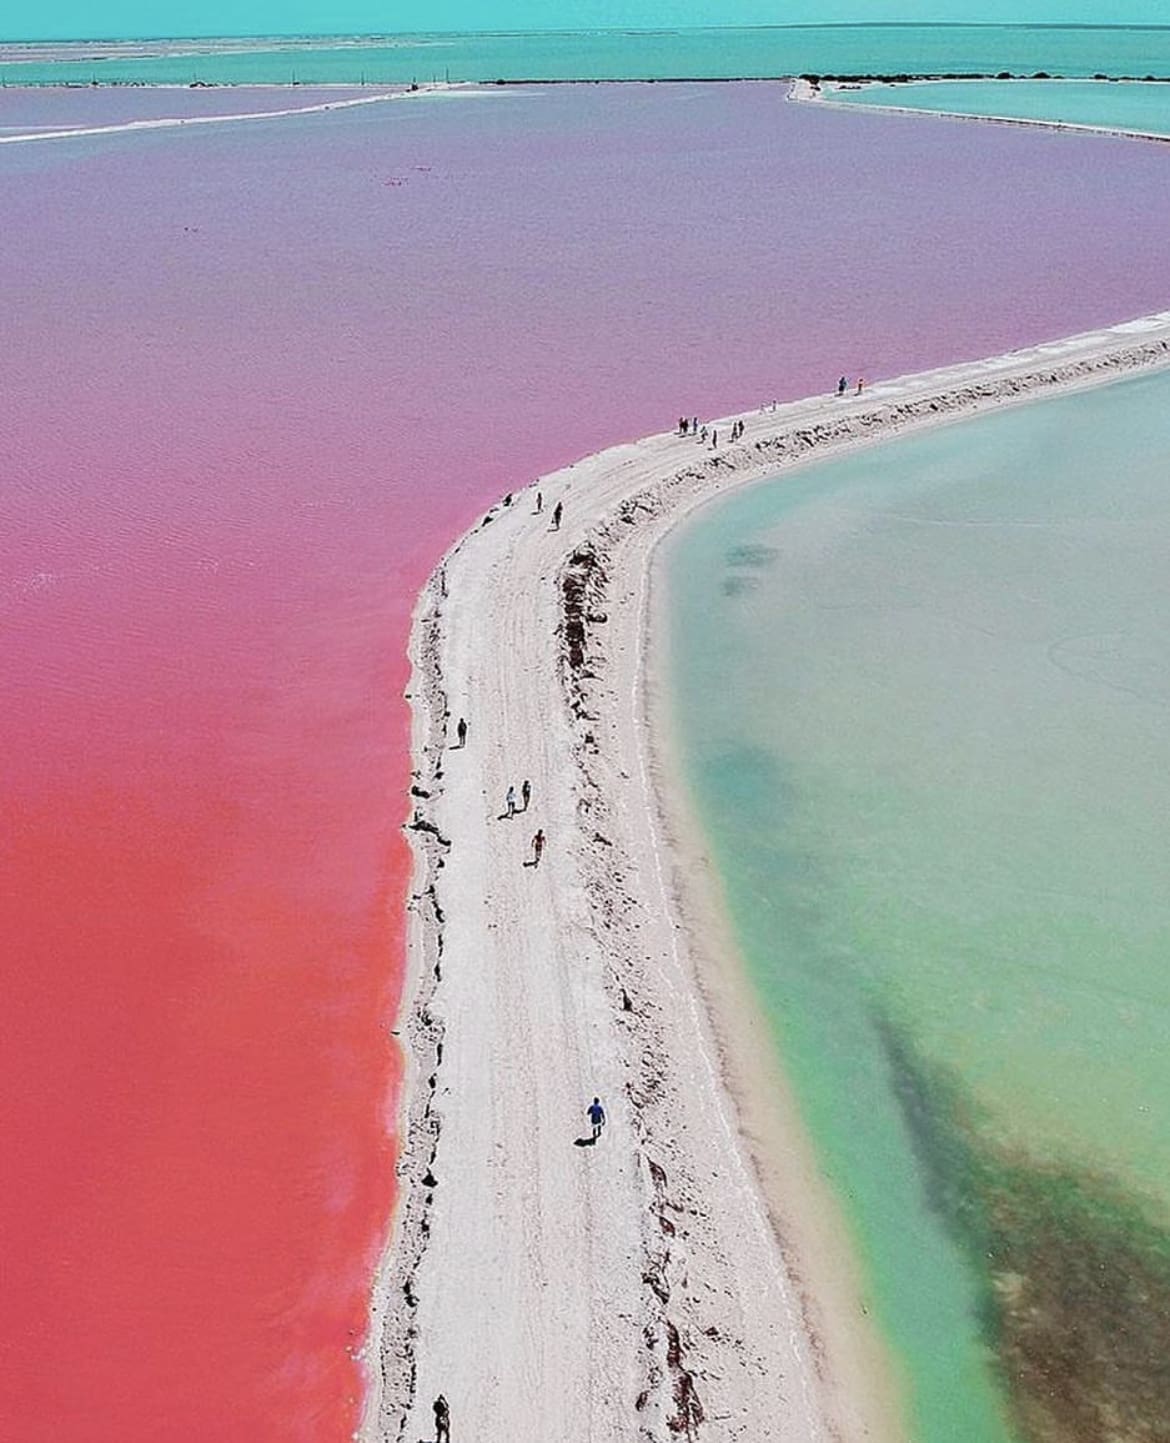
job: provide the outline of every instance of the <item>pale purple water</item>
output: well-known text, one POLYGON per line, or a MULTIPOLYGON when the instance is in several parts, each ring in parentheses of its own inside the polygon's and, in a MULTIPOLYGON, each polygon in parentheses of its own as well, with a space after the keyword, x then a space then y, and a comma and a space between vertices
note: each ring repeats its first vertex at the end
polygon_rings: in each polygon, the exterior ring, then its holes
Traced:
MULTIPOLYGON (((0 351, 0 652, 6 1031, 0 1059, 1 1234, 7 1259, 0 1435, 76 1443, 343 1440, 352 1428, 361 1378, 349 1356, 393 1191, 385 1112, 396 1073, 384 1033, 400 978, 404 855, 398 837, 408 779, 404 648, 413 596, 443 548, 491 499, 576 456, 699 415, 827 388, 842 370, 877 377, 1001 350, 1166 306, 1167 157, 1154 146, 792 107, 777 85, 563 88, 400 103, 298 119, 0 148, 5 344, 0 351)), ((100 94, 93 114, 124 114, 125 95, 100 94)))

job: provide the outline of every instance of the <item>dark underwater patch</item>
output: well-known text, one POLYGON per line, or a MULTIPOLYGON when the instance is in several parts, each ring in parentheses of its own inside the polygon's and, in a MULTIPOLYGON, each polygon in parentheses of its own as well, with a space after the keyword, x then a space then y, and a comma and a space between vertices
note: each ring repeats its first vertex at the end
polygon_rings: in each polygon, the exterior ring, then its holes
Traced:
POLYGON ((729 596, 743 595, 757 589, 759 585, 759 579, 753 575, 733 574, 724 578, 722 585, 723 594, 729 596))
POLYGON ((1105 1176, 1032 1158, 992 1143, 954 1072, 923 1060, 905 1036, 883 1019, 879 1024, 903 1113, 912 1136, 930 1202, 982 1278, 981 1323, 1021 1437, 1029 1443, 1170 1443, 1170 1235, 1154 1221, 1147 1206, 1105 1176))
POLYGON ((727 564, 732 567, 755 569, 765 568, 774 564, 779 554, 777 547, 759 543, 742 543, 730 549, 727 555, 727 564))

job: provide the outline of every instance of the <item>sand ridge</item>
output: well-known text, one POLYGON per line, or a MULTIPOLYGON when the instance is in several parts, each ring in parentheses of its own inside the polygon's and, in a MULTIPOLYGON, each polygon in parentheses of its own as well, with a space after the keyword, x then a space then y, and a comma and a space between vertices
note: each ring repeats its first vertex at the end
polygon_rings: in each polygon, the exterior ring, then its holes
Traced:
MULTIPOLYGON (((1170 143, 1170 136, 1163 132, 1107 124, 929 109, 908 105, 872 105, 836 98, 847 91, 861 91, 872 85, 885 83, 878 81, 847 82, 823 81, 815 84, 802 78, 793 81, 787 97, 790 101, 870 114, 875 113, 1018 126, 1046 130, 1076 132, 1160 143, 1170 143)), ((1054 86, 1084 82, 1052 78, 1038 83, 1054 86)), ((914 77, 913 84, 947 83, 934 77, 914 77)), ((1094 82, 1104 84, 1146 83, 1122 80, 1094 82)))
MULTIPOLYGON (((437 82, 415 87, 399 86, 372 94, 348 98, 340 98, 269 110, 125 120, 104 125, 40 128, 0 135, 0 144, 17 144, 51 140, 63 140, 170 129, 300 117, 428 96, 457 96, 462 97, 490 95, 492 91, 470 84, 437 82)), ((313 86, 309 89, 325 89, 329 87, 313 86)))
POLYGON ((412 634, 413 815, 408 827, 417 862, 410 904, 408 1002, 400 1025, 409 1066, 403 1101, 400 1208, 375 1290, 364 1360, 369 1377, 363 1440, 433 1439, 432 1400, 441 1392, 450 1400, 453 1436, 489 1443, 632 1439, 825 1440, 900 1437, 896 1407, 837 1340, 863 1327, 857 1298, 825 1295, 816 1258, 800 1256, 802 1229, 785 1225, 810 1207, 782 1158, 757 1159, 761 1136, 748 1137, 721 1066, 718 1036, 698 981, 710 963, 677 898, 682 875, 663 816, 647 728, 644 654, 652 557, 660 540, 688 511, 731 489, 862 444, 1039 396, 1170 363, 1170 312, 975 363, 742 415, 746 434, 715 448, 672 433, 613 448, 548 476, 496 505, 443 559, 417 603, 412 634), (588 1146, 585 1107, 597 1093, 610 1114, 601 1142, 588 1146), (503 817, 506 789, 531 780, 529 812, 503 817), (539 867, 527 865, 536 828, 549 839, 539 867), (466 747, 454 745, 458 717, 470 723, 466 747), (555 503, 565 506, 560 530, 549 523, 555 503))

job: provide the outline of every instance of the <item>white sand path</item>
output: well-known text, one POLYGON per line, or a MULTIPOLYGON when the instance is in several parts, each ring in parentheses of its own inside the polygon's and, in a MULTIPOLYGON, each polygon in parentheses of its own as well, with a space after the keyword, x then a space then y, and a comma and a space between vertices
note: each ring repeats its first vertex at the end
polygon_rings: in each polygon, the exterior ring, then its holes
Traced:
MULTIPOLYGON (((1170 362, 1170 313, 1004 357, 877 385, 861 396, 821 397, 745 417, 745 438, 716 451, 673 433, 614 448, 521 491, 454 546, 420 600, 413 632, 417 866, 410 938, 410 1009, 403 1021, 409 1059, 400 1215, 374 1301, 365 1440, 434 1438, 431 1403, 441 1391, 450 1402, 455 1443, 607 1443, 621 1439, 820 1440, 901 1436, 864 1334, 861 1298, 810 1250, 822 1188, 792 1119, 774 1130, 734 1102, 698 979, 713 975, 702 934, 685 927, 684 864, 657 806, 657 769, 648 741, 644 649, 655 546, 682 515, 722 491, 887 435, 1170 362), (604 1101, 610 1122, 598 1146, 577 1146, 594 1093, 604 1101), (506 789, 529 778, 534 793, 528 814, 501 819, 506 789), (540 868, 525 865, 538 826, 549 838, 540 868), (471 723, 467 747, 452 747, 460 715, 471 723), (550 510, 564 501, 563 529, 550 529, 550 510)), ((716 1018, 720 1038, 741 1038, 751 1019, 716 1018)))
POLYGON ((333 99, 310 104, 258 111, 182 116, 161 117, 122 121, 96 126, 65 126, 43 127, 0 134, 0 145, 85 138, 171 129, 269 120, 310 115, 418 98, 457 95, 461 97, 491 95, 490 91, 460 84, 435 83, 430 85, 421 85, 415 90, 403 87, 370 95, 344 99, 333 99))

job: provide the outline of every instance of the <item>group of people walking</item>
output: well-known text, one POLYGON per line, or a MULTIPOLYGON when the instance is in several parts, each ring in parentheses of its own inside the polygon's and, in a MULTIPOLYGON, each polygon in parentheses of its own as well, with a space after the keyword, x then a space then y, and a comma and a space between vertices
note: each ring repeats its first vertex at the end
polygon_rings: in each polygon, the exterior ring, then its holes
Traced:
MULTIPOLYGON (((505 809, 499 820, 509 820, 529 810, 532 793, 530 780, 526 779, 521 784, 519 796, 519 805, 517 805, 517 792, 515 786, 510 784, 507 789, 505 797, 505 809)), ((531 841, 532 857, 523 865, 535 867, 539 866, 545 845, 545 835, 542 828, 538 828, 531 841)))
MULTIPOLYGON (((714 428, 709 428, 706 424, 700 425, 698 417, 679 416, 677 425, 676 434, 683 437, 690 436, 705 444, 710 436, 711 447, 718 445, 718 431, 714 428)), ((730 436, 731 442, 735 442, 744 435, 746 426, 742 419, 732 422, 730 436)), ((850 388, 850 382, 847 376, 841 375, 837 383, 836 394, 840 397, 844 397, 850 388)), ((861 395, 867 382, 863 376, 858 376, 854 386, 854 395, 861 395)), ((770 409, 775 412, 778 404, 775 400, 771 402, 770 409)), ((761 412, 765 412, 770 408, 765 404, 760 407, 761 412)))
MULTIPOLYGON (((706 443, 709 435, 712 448, 718 444, 718 430, 714 428, 709 429, 707 424, 700 426, 697 416, 689 419, 684 416, 679 418, 676 434, 680 436, 692 436, 702 443, 706 443)), ((733 443, 745 433, 745 423, 742 419, 732 423, 730 438, 733 443)))
MULTIPOLYGON (((504 810, 500 815, 500 820, 510 820, 517 816, 528 812, 532 797, 532 783, 526 778, 522 781, 518 793, 515 785, 510 783, 505 793, 504 810)), ((545 848, 546 839, 543 828, 538 828, 531 841, 531 858, 523 864, 538 868, 545 848)), ((457 722, 454 749, 458 750, 466 748, 469 729, 466 718, 461 716, 457 722)))
POLYGON ((517 815, 518 811, 527 812, 531 798, 531 782, 526 778, 522 783, 520 791, 521 805, 517 808, 517 795, 515 786, 510 784, 506 791, 504 817, 509 819, 517 815))
MULTIPOLYGON (((552 509, 550 529, 555 531, 560 529, 563 512, 563 503, 559 500, 552 509)), ((535 494, 534 509, 534 514, 539 515, 543 513, 543 492, 538 489, 535 494)))

